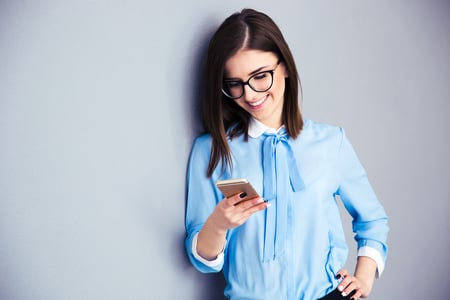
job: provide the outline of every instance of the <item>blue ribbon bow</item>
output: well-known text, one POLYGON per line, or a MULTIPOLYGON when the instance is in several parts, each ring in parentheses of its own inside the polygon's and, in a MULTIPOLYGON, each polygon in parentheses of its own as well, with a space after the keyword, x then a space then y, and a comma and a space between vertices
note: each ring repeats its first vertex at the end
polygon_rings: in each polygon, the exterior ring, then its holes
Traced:
POLYGON ((295 193, 304 188, 304 183, 299 174, 298 167, 291 145, 290 141, 285 129, 283 128, 276 134, 264 133, 263 150, 263 191, 264 199, 272 203, 272 206, 266 210, 266 218, 264 244, 263 261, 266 262, 273 260, 284 252, 285 243, 287 234, 288 210, 288 189, 292 189, 295 193))

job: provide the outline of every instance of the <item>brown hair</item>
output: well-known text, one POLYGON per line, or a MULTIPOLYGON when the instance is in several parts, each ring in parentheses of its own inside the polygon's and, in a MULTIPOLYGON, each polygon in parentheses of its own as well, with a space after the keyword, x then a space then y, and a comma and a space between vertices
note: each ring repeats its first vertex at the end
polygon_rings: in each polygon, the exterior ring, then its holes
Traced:
POLYGON ((232 168, 232 162, 230 150, 227 140, 243 134, 245 139, 248 140, 248 127, 251 115, 241 108, 232 100, 226 97, 221 91, 225 65, 228 59, 241 49, 248 49, 265 51, 274 53, 285 66, 287 74, 282 117, 282 121, 286 128, 287 132, 292 138, 296 138, 302 130, 303 122, 298 103, 299 89, 301 93, 300 81, 293 56, 279 28, 270 17, 263 13, 250 9, 243 9, 242 11, 231 15, 221 24, 211 39, 209 44, 203 89, 202 108, 203 125, 207 133, 211 134, 212 140, 211 154, 206 176, 210 177, 221 160, 223 172, 228 167, 232 168))

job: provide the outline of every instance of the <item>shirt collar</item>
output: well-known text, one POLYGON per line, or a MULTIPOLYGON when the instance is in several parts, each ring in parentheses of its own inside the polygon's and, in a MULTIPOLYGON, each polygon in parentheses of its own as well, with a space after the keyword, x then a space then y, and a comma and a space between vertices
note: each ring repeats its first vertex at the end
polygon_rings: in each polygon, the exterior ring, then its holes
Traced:
POLYGON ((280 128, 276 129, 269 127, 252 117, 249 124, 248 131, 249 136, 253 138, 257 138, 261 136, 263 134, 267 132, 268 133, 272 133, 276 134, 279 130, 285 127, 283 124, 280 128))

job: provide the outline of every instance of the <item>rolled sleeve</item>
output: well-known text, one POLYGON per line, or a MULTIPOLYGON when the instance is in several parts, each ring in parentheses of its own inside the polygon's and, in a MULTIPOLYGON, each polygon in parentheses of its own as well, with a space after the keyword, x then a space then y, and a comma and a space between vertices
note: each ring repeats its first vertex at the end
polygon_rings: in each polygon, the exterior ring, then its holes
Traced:
POLYGON ((205 171, 209 161, 210 140, 205 136, 201 136, 195 142, 190 157, 187 178, 187 189, 186 226, 187 236, 185 242, 185 248, 192 265, 201 272, 206 273, 217 272, 221 271, 223 264, 223 253, 215 261, 208 261, 201 257, 197 252, 197 237, 205 222, 216 206, 219 200, 219 196, 215 188, 214 181, 206 176, 205 171))
POLYGON ((199 255, 197 251, 197 244, 198 232, 194 232, 188 236, 185 241, 185 245, 186 251, 191 262, 194 267, 199 271, 203 273, 214 273, 219 272, 222 270, 224 262, 224 251, 218 255, 216 259, 211 261, 207 260, 199 255))
POLYGON ((219 253, 216 259, 212 260, 208 260, 200 256, 197 251, 197 245, 198 233, 196 233, 193 238, 192 243, 192 248, 191 250, 194 257, 196 259, 208 267, 213 269, 220 270, 221 266, 223 265, 224 259, 224 252, 219 253))

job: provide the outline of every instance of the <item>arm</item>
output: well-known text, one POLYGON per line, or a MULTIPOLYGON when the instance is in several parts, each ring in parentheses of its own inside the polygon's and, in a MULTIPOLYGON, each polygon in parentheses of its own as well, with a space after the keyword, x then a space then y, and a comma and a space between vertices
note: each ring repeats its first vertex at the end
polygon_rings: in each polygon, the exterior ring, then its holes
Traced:
MULTIPOLYGON (((375 277, 377 266, 374 260, 368 257, 360 256, 357 260, 357 264, 355 268, 354 278, 358 278, 362 285, 361 297, 368 297, 372 289, 375 277)), ((360 296, 355 295, 357 299, 360 296)))
POLYGON ((353 218, 353 229, 358 248, 358 257, 354 275, 350 276, 346 270, 340 270, 337 276, 343 279, 338 288, 343 294, 348 295, 352 292, 353 293, 351 298, 355 299, 368 297, 372 289, 374 283, 374 279, 382 273, 387 254, 386 238, 389 229, 387 225, 387 217, 383 207, 379 202, 368 180, 366 172, 360 163, 352 147, 342 131, 342 140, 340 149, 339 160, 341 172, 341 182, 338 193, 345 207, 353 218))
POLYGON ((258 197, 238 203, 241 199, 241 195, 238 194, 232 197, 223 199, 216 207, 213 212, 208 218, 203 227, 199 233, 197 243, 197 251, 200 256, 208 260, 214 260, 224 249, 226 234, 228 230, 236 227, 244 223, 250 216, 259 211, 264 209, 269 205, 260 197, 258 197))
POLYGON ((185 242, 186 251, 191 262, 198 271, 205 273, 214 272, 218 272, 222 269, 223 263, 223 258, 219 259, 218 255, 225 251, 224 247, 228 230, 241 224, 254 213, 268 206, 261 198, 255 198, 248 201, 256 201, 258 204, 253 203, 254 208, 248 207, 252 202, 245 202, 235 205, 240 199, 238 195, 219 201, 220 193, 216 188, 214 183, 221 174, 213 174, 213 178, 206 178, 205 171, 209 162, 210 140, 206 135, 197 139, 193 146, 190 157, 187 175, 187 189, 186 220, 185 218, 187 236, 185 242), (214 258, 218 258, 216 262, 214 258))

